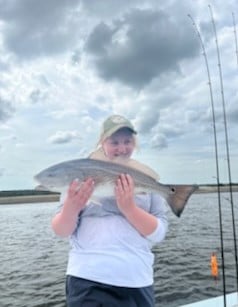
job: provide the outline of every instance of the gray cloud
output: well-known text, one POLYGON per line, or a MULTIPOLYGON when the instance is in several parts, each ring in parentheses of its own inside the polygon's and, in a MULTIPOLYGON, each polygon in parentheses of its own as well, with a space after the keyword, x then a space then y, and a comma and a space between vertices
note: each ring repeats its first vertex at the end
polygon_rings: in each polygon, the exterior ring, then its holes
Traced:
POLYGON ((165 136, 166 134, 166 137, 171 138, 177 137, 184 134, 184 130, 179 127, 175 125, 168 124, 166 125, 164 124, 160 129, 165 136))
POLYGON ((147 133, 151 132, 152 128, 157 125, 159 120, 160 114, 159 110, 154 109, 152 112, 152 110, 149 106, 149 102, 148 104, 141 107, 137 114, 135 121, 135 125, 137 128, 138 132, 143 133, 147 133))
POLYGON ((74 139, 79 139, 80 137, 79 133, 76 131, 58 131, 48 139, 49 142, 55 144, 59 144, 68 143, 72 141, 74 139))
POLYGON ((81 59, 81 54, 80 50, 76 50, 72 53, 71 58, 71 63, 72 65, 76 65, 80 63, 81 59))
POLYGON ((32 91, 31 92, 29 96, 30 101, 34 104, 37 103, 41 102, 42 100, 43 102, 46 97, 46 94, 41 90, 38 88, 32 91))
POLYGON ((231 104, 230 104, 228 108, 226 108, 227 121, 230 121, 236 124, 237 124, 238 120, 238 110, 237 101, 235 101, 231 104))
POLYGON ((164 134, 159 133, 158 134, 154 134, 150 141, 150 145, 152 148, 156 148, 160 149, 167 148, 168 146, 167 139, 164 134))
POLYGON ((9 0, 8 1, 0 0, 0 18, 3 22, 3 35, 5 47, 14 53, 21 57, 26 58, 43 55, 47 55, 49 53, 58 53, 72 45, 77 31, 75 29, 76 19, 75 12, 79 2, 75 0, 63 0, 59 1, 55 0, 41 1, 23 0, 19 1, 9 0))
POLYGON ((100 76, 107 81, 111 80, 115 80, 135 88, 143 87, 152 81, 152 79, 166 72, 173 71, 179 71, 179 62, 184 59, 193 57, 199 52, 199 44, 191 26, 189 23, 181 25, 173 18, 162 11, 144 10, 135 9, 125 15, 123 19, 114 21, 110 26, 104 23, 98 24, 91 33, 86 44, 86 48, 93 56, 95 66, 100 76))
POLYGON ((137 3, 141 4, 145 1, 139 0, 122 1, 114 0, 106 0, 102 1, 94 0, 87 1, 89 0, 81 0, 82 4, 85 9, 86 9, 88 13, 93 14, 97 16, 100 15, 100 16, 109 17, 118 13, 119 12, 129 8, 137 3))
POLYGON ((11 103, 5 100, 0 97, 0 122, 4 122, 5 121, 9 118, 11 117, 15 110, 11 104, 9 104, 11 103))
POLYGON ((8 61, 2 60, 0 57, 0 70, 3 71, 7 71, 8 70, 10 65, 6 62, 8 61))

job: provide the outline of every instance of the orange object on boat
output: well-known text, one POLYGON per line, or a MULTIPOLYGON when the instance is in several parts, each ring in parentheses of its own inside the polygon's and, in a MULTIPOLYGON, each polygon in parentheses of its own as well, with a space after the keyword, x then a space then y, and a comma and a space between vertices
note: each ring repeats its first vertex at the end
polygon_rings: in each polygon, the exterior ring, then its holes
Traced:
POLYGON ((212 253, 210 261, 211 269, 211 275, 216 279, 218 276, 218 265, 217 258, 215 253, 212 253))

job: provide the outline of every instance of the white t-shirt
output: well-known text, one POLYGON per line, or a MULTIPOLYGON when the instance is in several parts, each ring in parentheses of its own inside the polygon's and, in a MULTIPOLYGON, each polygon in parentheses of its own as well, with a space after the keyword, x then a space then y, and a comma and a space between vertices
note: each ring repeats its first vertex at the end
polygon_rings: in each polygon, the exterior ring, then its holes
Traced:
POLYGON ((126 287, 145 287, 153 284, 153 270, 154 256, 151 250, 153 244, 161 242, 164 238, 166 234, 168 225, 167 216, 167 207, 163 198, 156 194, 140 194, 135 196, 135 201, 137 205, 158 218, 158 224, 157 228, 153 233, 146 237, 141 235, 126 219, 120 212, 113 197, 101 198, 96 200, 92 200, 80 214, 77 227, 70 238, 71 248, 69 255, 67 270, 67 274, 78 277, 111 285, 126 287))

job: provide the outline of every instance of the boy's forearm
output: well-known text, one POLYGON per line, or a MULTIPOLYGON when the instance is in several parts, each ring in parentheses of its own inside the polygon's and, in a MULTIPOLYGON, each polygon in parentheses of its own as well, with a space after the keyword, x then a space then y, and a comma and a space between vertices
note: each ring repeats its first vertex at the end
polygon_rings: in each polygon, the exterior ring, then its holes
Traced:
POLYGON ((153 233, 156 229, 158 225, 158 220, 156 217, 140 208, 135 205, 131 209, 126 212, 124 212, 124 215, 130 223, 131 224, 139 231, 141 235, 146 236, 147 236, 153 233))
POLYGON ((55 216, 52 220, 52 227, 55 233, 60 236, 62 237, 66 237, 72 234, 75 229, 77 224, 78 214, 70 214, 62 210, 62 211, 55 215, 55 216))

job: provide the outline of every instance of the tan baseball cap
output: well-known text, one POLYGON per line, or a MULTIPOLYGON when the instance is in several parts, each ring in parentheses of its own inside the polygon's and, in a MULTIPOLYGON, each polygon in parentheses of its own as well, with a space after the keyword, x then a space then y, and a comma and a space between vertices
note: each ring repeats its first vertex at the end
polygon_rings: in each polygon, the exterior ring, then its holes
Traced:
POLYGON ((120 115, 113 115, 109 117, 104 121, 101 134, 99 143, 103 142, 106 138, 110 137, 111 135, 117 131, 122 128, 127 128, 131 130, 133 132, 131 133, 137 134, 136 129, 135 131, 134 127, 130 121, 124 117, 120 115))

